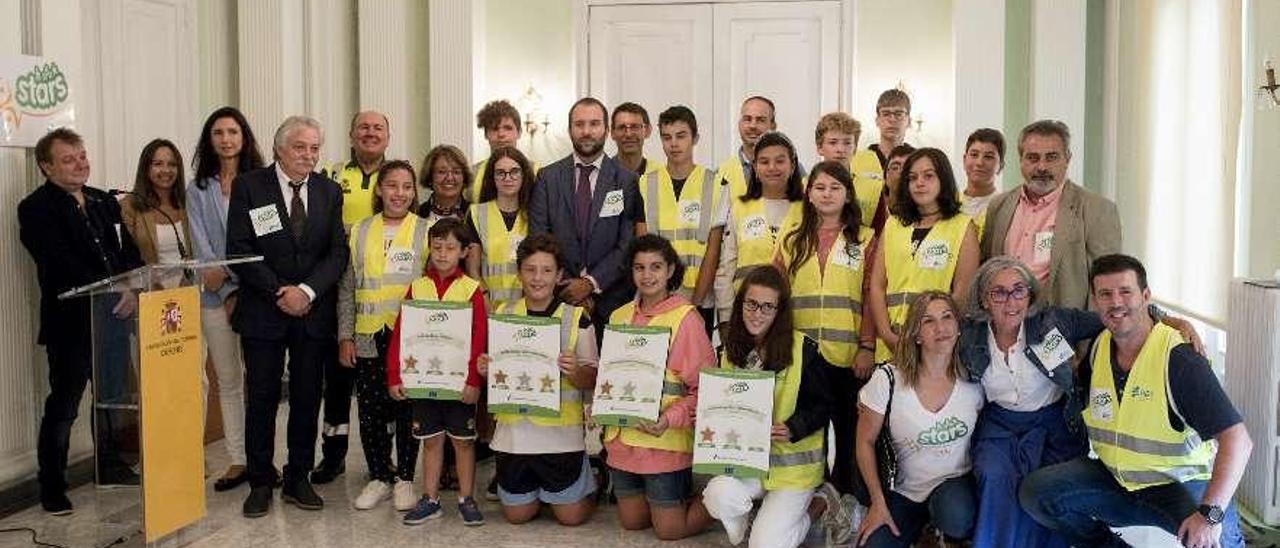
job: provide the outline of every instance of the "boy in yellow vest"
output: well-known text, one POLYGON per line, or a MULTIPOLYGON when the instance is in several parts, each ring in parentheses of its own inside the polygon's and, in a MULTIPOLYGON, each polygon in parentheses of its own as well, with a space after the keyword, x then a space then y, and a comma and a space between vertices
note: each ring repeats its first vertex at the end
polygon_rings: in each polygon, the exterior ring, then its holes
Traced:
MULTIPOLYGON (((425 275, 413 281, 406 295, 405 300, 426 300, 470 303, 472 310, 471 345, 467 377, 460 401, 426 399, 413 401, 413 436, 423 440, 424 495, 402 521, 407 525, 416 525, 441 517, 443 511, 439 501, 439 491, 444 459, 444 434, 449 437, 456 455, 456 471, 459 482, 459 511, 465 525, 482 525, 484 519, 473 496, 475 464, 474 442, 476 438, 476 405, 484 381, 476 369, 476 360, 487 347, 487 321, 485 300, 478 281, 465 275, 459 267, 472 241, 470 233, 462 222, 451 218, 444 218, 435 223, 428 232, 430 252, 425 275)), ((387 351, 387 387, 394 399, 403 400, 407 397, 401 378, 400 339, 402 316, 397 316, 387 351)))
POLYGON ((1127 546, 1109 528, 1140 525, 1162 528, 1190 547, 1244 547, 1236 511, 1231 501, 1249 459, 1252 443, 1241 417, 1221 387, 1210 366, 1172 327, 1154 323, 1147 312, 1151 297, 1144 266, 1135 258, 1117 254, 1096 258, 1089 273, 1092 300, 1107 330, 1095 341, 1089 358, 1079 372, 1089 395, 1082 413, 1096 458, 1082 457, 1035 471, 1022 482, 1019 498, 1024 509, 1039 523, 1063 535, 1073 546, 1127 546))

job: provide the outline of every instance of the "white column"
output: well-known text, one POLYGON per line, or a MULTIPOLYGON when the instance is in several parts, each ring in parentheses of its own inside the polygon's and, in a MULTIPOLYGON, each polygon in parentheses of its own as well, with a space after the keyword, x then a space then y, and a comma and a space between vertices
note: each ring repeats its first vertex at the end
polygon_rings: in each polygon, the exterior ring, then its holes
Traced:
POLYGON ((199 43, 199 63, 197 68, 199 76, 199 113, 202 123, 204 117, 219 107, 237 104, 238 88, 236 49, 237 35, 234 31, 236 20, 236 3, 218 1, 214 2, 199 2, 197 20, 199 43))
POLYGON ((1073 135, 1072 156, 1068 176, 1079 182, 1083 176, 1084 160, 1083 142, 1085 125, 1086 43, 1087 3, 1077 0, 1035 0, 1032 17, 1031 45, 1032 49, 1031 68, 1033 74, 1030 107, 1030 120, 1050 118, 1062 121, 1070 127, 1073 135))
POLYGON ((304 6, 304 25, 306 67, 305 82, 307 112, 321 122, 325 130, 325 140, 322 152, 322 162, 343 159, 349 157, 349 122, 357 107, 358 79, 356 44, 357 20, 356 0, 308 0, 304 6))
POLYGON ((240 106, 259 138, 263 153, 270 162, 272 137, 277 126, 289 115, 307 113, 306 92, 307 88, 304 25, 304 5, 302 0, 239 0, 238 5, 238 62, 240 106))
MULTIPOLYGON (((428 30, 430 57, 429 67, 430 79, 430 139, 433 144, 451 144, 467 150, 472 141, 474 121, 473 102, 473 77, 476 73, 473 40, 474 34, 473 7, 470 0, 431 0, 429 5, 428 30)), ((536 49, 536 43, 527 46, 536 49)))
POLYGON ((361 110, 377 110, 386 114, 390 122, 391 136, 387 157, 408 159, 416 166, 424 158, 429 145, 429 121, 432 117, 428 106, 434 97, 428 89, 428 56, 427 33, 423 31, 423 24, 427 19, 428 6, 417 0, 358 0, 359 70, 358 104, 361 110))
MULTIPOLYGON (((964 146, 969 134, 977 129, 985 127, 1000 129, 1004 124, 1005 52, 1005 0, 969 0, 953 4, 952 17, 953 27, 955 84, 955 115, 952 163, 957 177, 963 177, 963 160, 964 146)), ((999 185, 1002 174, 996 178, 999 185)))

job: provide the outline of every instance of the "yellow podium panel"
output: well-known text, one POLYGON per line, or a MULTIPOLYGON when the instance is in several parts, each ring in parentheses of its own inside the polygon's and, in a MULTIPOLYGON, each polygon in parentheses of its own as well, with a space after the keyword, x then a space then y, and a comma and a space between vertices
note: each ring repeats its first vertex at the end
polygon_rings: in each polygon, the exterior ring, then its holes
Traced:
POLYGON ((139 295, 138 323, 140 355, 140 387, 143 526, 146 542, 150 543, 200 520, 206 515, 203 443, 203 404, 201 400, 202 351, 199 290, 195 285, 173 289, 145 292, 139 295))

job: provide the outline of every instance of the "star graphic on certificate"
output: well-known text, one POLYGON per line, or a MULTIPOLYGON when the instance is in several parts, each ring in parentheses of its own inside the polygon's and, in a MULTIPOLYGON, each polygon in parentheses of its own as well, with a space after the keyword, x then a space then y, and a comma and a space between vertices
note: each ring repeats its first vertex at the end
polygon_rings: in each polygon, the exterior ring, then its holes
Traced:
POLYGON ((600 396, 612 396, 611 392, 613 385, 608 381, 606 381, 598 387, 600 396))
POLYGON ((737 446, 740 436, 736 431, 732 430, 726 435, 727 444, 731 446, 737 446))
POLYGON ((505 385, 507 380, 508 374, 501 370, 497 370, 494 375, 495 385, 505 385))
POLYGON ((540 392, 552 392, 553 384, 554 381, 549 375, 545 375, 540 379, 541 385, 540 392))
POLYGON ((404 359, 402 369, 402 374, 417 374, 418 372, 415 366, 418 360, 412 355, 404 359))
POLYGON ((428 360, 429 367, 428 369, 429 373, 434 374, 442 374, 441 367, 441 362, 438 357, 434 356, 428 360))
POLYGON ((533 378, 526 373, 528 372, 523 372, 517 377, 518 383, 517 389, 532 390, 530 383, 533 378))
POLYGON ((702 442, 707 442, 709 443, 714 441, 714 437, 715 431, 706 426, 700 433, 702 438, 701 439, 702 442))
POLYGON ((623 387, 624 397, 634 397, 634 393, 637 387, 632 382, 628 381, 623 387))

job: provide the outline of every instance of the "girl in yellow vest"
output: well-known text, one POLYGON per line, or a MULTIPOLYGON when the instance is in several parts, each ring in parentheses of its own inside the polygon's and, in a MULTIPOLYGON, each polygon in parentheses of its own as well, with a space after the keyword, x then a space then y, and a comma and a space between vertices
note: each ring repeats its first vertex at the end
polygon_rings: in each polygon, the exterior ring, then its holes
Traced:
POLYGON ((512 147, 502 147, 495 150, 485 164, 484 176, 480 183, 480 202, 470 206, 467 221, 469 227, 475 234, 480 247, 467 255, 466 268, 468 275, 482 282, 488 294, 488 303, 493 311, 505 304, 520 298, 521 284, 517 277, 517 251, 521 242, 528 235, 527 204, 535 178, 528 161, 520 151, 512 147))
POLYGON ((730 316, 734 294, 741 281, 752 268, 772 263, 776 244, 782 228, 799 220, 804 194, 802 178, 794 145, 786 136, 778 132, 768 132, 758 140, 746 192, 738 196, 726 191, 715 225, 723 226, 722 244, 718 251, 718 264, 714 284, 718 317, 722 328, 730 316))
POLYGON ((353 503, 358 510, 371 509, 394 493, 394 506, 399 511, 409 511, 417 501, 413 484, 418 445, 411 435, 411 409, 407 403, 393 400, 386 389, 386 357, 388 340, 402 299, 410 282, 422 272, 428 255, 426 223, 412 212, 417 208, 416 177, 412 165, 403 161, 391 161, 377 171, 372 208, 373 215, 354 224, 349 239, 352 258, 339 286, 338 322, 339 362, 342 367, 355 368, 361 443, 371 479, 353 503), (393 440, 397 457, 394 467, 391 458, 393 440), (394 425, 394 434, 388 431, 388 424, 394 425))
POLYGON ((701 532, 711 519, 706 510, 692 495, 692 430, 696 405, 699 369, 716 366, 716 358, 700 316, 688 299, 676 293, 681 286, 685 268, 670 242, 654 233, 632 239, 623 264, 630 266, 637 293, 636 299, 621 306, 610 317, 611 324, 670 328, 670 342, 662 400, 658 419, 655 423, 623 428, 605 427, 604 439, 620 524, 627 530, 639 530, 651 527, 660 540, 676 540, 701 532))
POLYGON ((947 293, 931 290, 916 297, 911 304, 896 353, 897 361, 878 368, 860 394, 860 414, 856 442, 857 465, 869 492, 870 507, 858 530, 856 545, 875 548, 913 546, 927 523, 932 522, 949 540, 966 540, 973 532, 977 504, 970 452, 978 416, 984 402, 981 386, 967 379, 956 351, 959 329, 959 308, 947 293), (893 455, 887 460, 877 447, 877 439, 884 435, 893 455))
MULTIPOLYGON (((598 360, 595 331, 584 309, 562 303, 555 295, 555 289, 563 276, 563 256, 558 240, 548 234, 539 234, 524 240, 519 247, 516 260, 523 297, 498 308, 497 313, 559 318, 561 322, 561 354, 557 362, 561 371, 561 411, 559 417, 534 417, 520 414, 497 413, 497 429, 490 444, 496 455, 497 494, 502 503, 504 517, 512 524, 522 524, 536 518, 543 503, 550 505, 556 520, 566 526, 579 525, 589 520, 595 508, 596 481, 586 454, 583 395, 594 387, 598 360)), ((485 353, 477 359, 477 372, 486 377, 491 358, 485 353)))
POLYGON ((831 477, 833 485, 842 493, 851 493, 855 473, 853 464, 853 436, 856 426, 856 395, 874 365, 875 332, 873 322, 863 320, 869 305, 866 298, 867 272, 875 241, 873 230, 862 223, 852 178, 843 161, 824 161, 814 166, 808 178, 807 197, 800 222, 785 230, 774 263, 791 281, 791 290, 796 329, 817 342, 827 363, 832 366, 826 374, 834 407, 832 415, 836 448, 831 477))
POLYGON ((870 308, 880 342, 877 347, 876 362, 883 363, 893 358, 891 349, 897 348, 900 330, 910 304, 920 293, 929 290, 945 291, 962 303, 980 260, 977 234, 970 217, 961 213, 958 192, 948 157, 939 149, 923 148, 912 153, 903 164, 902 179, 892 206, 893 218, 887 221, 874 260, 869 296, 870 308))
POLYGON ((838 502, 827 508, 831 495, 824 495, 820 503, 813 500, 815 489, 822 485, 825 469, 825 429, 833 409, 825 376, 831 368, 815 342, 793 328, 792 303, 786 280, 777 269, 755 269, 746 277, 735 297, 721 362, 721 367, 771 371, 776 374, 773 402, 773 423, 769 473, 763 480, 718 476, 712 478, 703 492, 702 502, 710 515, 722 521, 731 544, 738 545, 745 535, 754 500, 764 499, 752 524, 749 547, 796 547, 806 538, 811 522, 811 501, 814 512, 823 513, 830 507, 833 515, 843 510, 838 502))

